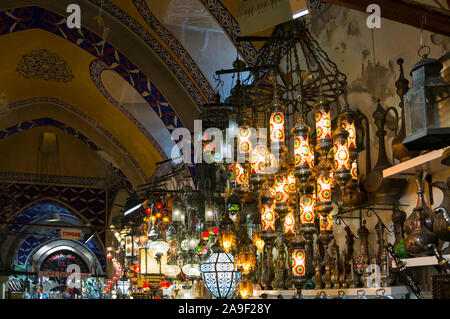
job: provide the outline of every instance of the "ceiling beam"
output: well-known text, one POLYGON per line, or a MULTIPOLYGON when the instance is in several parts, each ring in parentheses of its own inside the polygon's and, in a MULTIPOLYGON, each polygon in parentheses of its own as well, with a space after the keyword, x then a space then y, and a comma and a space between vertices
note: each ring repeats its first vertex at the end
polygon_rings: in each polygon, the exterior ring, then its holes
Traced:
MULTIPOLYGON (((450 11, 437 7, 424 4, 411 0, 379 0, 375 2, 381 7, 381 17, 398 22, 416 27, 421 29, 422 23, 422 16, 426 16, 424 23, 424 29, 432 32, 450 36, 450 11)), ((344 7, 367 13, 367 7, 371 4, 376 3, 372 0, 324 0, 328 3, 343 7, 344 7)))

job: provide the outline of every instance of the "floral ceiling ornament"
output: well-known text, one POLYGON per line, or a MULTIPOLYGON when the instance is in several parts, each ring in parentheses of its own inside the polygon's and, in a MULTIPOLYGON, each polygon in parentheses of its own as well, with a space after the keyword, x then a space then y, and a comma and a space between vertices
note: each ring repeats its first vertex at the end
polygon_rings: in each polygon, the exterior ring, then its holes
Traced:
POLYGON ((69 83, 74 77, 71 69, 66 61, 56 54, 45 49, 34 50, 24 55, 18 63, 17 72, 25 78, 50 81, 69 83))

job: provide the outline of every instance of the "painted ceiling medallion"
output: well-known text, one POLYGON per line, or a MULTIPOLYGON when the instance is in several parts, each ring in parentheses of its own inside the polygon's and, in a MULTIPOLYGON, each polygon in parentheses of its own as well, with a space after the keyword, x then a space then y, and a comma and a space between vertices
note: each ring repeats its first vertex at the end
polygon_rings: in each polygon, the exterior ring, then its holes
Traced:
POLYGON ((18 64, 17 70, 19 74, 26 78, 67 83, 73 79, 74 77, 70 68, 67 62, 56 54, 45 49, 34 50, 24 55, 21 59, 18 64))

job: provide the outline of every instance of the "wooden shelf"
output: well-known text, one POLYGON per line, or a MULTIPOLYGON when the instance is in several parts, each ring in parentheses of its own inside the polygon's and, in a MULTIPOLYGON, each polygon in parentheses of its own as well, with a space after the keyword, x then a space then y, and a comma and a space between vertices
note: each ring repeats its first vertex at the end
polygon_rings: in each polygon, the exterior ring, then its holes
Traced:
MULTIPOLYGON (((401 260, 404 264, 405 262, 406 267, 418 267, 429 266, 438 265, 438 261, 436 257, 434 256, 427 256, 425 257, 420 257, 401 259, 401 260)), ((443 257, 448 261, 450 261, 450 255, 444 255, 443 257)), ((397 267, 394 261, 393 262, 393 267, 397 267)))
POLYGON ((417 171, 424 170, 429 174, 441 171, 447 168, 447 166, 441 164, 442 156, 444 149, 432 151, 416 157, 383 170, 383 178, 395 178, 410 177, 414 177, 417 171))
MULTIPOLYGON (((357 296, 359 291, 364 291, 365 296, 376 296, 379 289, 384 289, 386 295, 394 296, 395 295, 405 295, 410 293, 406 286, 394 286, 392 287, 366 288, 360 288, 338 289, 324 289, 302 290, 302 295, 306 297, 316 297, 321 291, 325 292, 326 296, 338 296, 340 291, 344 292, 345 296, 357 296)), ((269 297, 276 297, 281 295, 285 298, 291 298, 296 295, 296 290, 292 289, 288 290, 254 290, 253 297, 252 299, 258 299, 262 294, 266 294, 269 297)))

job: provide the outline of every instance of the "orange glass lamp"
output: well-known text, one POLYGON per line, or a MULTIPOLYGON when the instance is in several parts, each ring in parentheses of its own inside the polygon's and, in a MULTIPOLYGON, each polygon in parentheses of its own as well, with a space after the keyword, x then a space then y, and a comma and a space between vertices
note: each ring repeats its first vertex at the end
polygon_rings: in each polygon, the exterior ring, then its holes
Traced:
POLYGON ((284 111, 285 107, 280 103, 277 92, 275 92, 274 98, 271 104, 271 113, 269 125, 270 125, 270 139, 271 143, 278 143, 279 145, 283 145, 285 141, 285 135, 284 128, 285 120, 284 111))
POLYGON ((309 193, 302 194, 300 198, 300 226, 303 233, 309 233, 315 231, 315 210, 314 203, 315 201, 313 192, 307 192, 309 193))
POLYGON ((284 220, 283 229, 284 234, 290 236, 288 235, 293 235, 295 231, 295 218, 293 210, 291 210, 286 216, 284 220))
POLYGON ((274 205, 270 205, 267 203, 262 206, 261 211, 262 231, 275 231, 275 218, 274 205))
POLYGON ((239 296, 243 299, 247 299, 252 296, 253 296, 253 285, 251 280, 249 279, 240 279, 239 282, 238 290, 239 296))
POLYGON ((306 282, 307 281, 306 264, 306 250, 305 246, 306 242, 301 234, 297 234, 294 238, 292 242, 291 257, 291 268, 292 280, 294 285, 297 290, 297 294, 296 298, 301 298, 301 290, 306 282))
POLYGON ((344 128, 348 134, 347 141, 348 139, 348 148, 349 152, 350 162, 353 162, 356 158, 358 154, 357 149, 356 133, 355 120, 356 116, 355 112, 351 110, 347 103, 347 105, 339 116, 338 118, 338 122, 342 128, 344 128))
POLYGON ((326 216, 332 208, 331 189, 332 180, 330 177, 330 172, 323 168, 318 172, 317 179, 317 190, 316 188, 317 200, 316 209, 322 216, 326 216))
POLYGON ((334 134, 333 138, 334 158, 334 178, 340 186, 342 195, 346 194, 345 193, 345 188, 351 177, 350 170, 351 166, 348 144, 347 138, 349 134, 347 131, 340 126, 339 125, 334 134))
POLYGON ((226 211, 224 217, 220 223, 219 226, 219 241, 220 245, 225 252, 228 253, 236 246, 236 242, 235 225, 233 221, 230 217, 228 211, 226 211))
POLYGON ((243 235, 240 239, 238 247, 236 262, 239 271, 240 270, 242 274, 246 275, 255 269, 256 263, 256 259, 254 249, 252 242, 248 236, 246 229, 242 229, 243 235))
POLYGON ((243 154, 250 154, 252 148, 251 141, 251 131, 249 126, 247 125, 238 128, 238 150, 243 154))
POLYGON ((258 252, 262 254, 265 244, 264 240, 262 238, 262 231, 260 230, 255 230, 254 232, 253 230, 252 239, 253 245, 256 247, 258 252))
POLYGON ((314 105, 315 113, 316 135, 317 143, 316 147, 320 154, 322 163, 326 163, 328 154, 333 145, 332 141, 331 128, 330 106, 326 101, 322 95, 318 102, 314 105))
POLYGON ((275 211, 281 216, 279 217, 283 219, 288 212, 287 202, 289 198, 289 184, 287 176, 281 173, 275 177, 273 185, 271 189, 271 195, 273 196, 275 204, 275 211))
POLYGON ((234 164, 234 177, 233 179, 236 184, 236 185, 247 186, 248 186, 248 176, 243 166, 237 162, 235 163, 234 164))
POLYGON ((311 149, 309 143, 309 134, 310 128, 300 119, 292 131, 294 139, 294 153, 295 175, 300 181, 302 185, 303 191, 306 187, 306 184, 309 178, 312 174, 311 165, 311 149))
POLYGON ((252 184, 256 186, 260 186, 265 180, 267 160, 269 156, 269 152, 266 145, 263 144, 263 142, 258 142, 254 149, 253 149, 250 157, 251 173, 250 180, 252 184))

